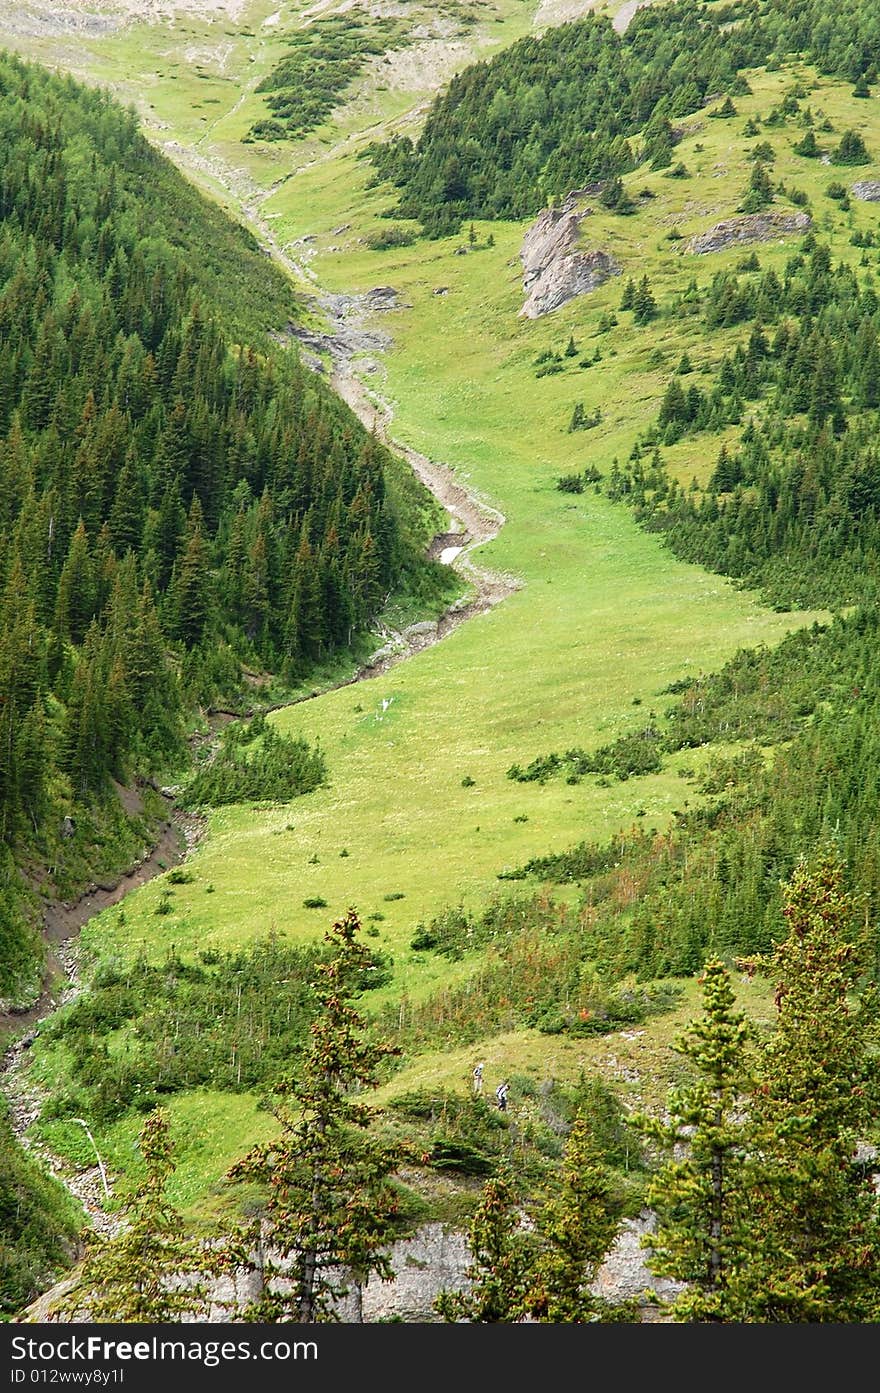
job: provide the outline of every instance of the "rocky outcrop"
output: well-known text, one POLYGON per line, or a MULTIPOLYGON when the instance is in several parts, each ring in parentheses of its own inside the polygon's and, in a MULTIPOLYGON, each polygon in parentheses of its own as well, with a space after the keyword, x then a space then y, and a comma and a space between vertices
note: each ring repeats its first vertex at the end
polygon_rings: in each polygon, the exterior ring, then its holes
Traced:
POLYGON ((852 185, 851 191, 854 197, 860 201, 875 202, 880 202, 880 182, 876 181, 858 181, 852 185))
MULTIPOLYGON (((394 1277, 386 1282, 374 1277, 339 1301, 335 1309, 341 1321, 374 1323, 392 1320, 419 1322, 437 1320, 433 1302, 442 1290, 457 1291, 468 1288, 467 1268, 471 1257, 466 1234, 438 1222, 430 1222, 394 1244, 389 1252, 394 1277)), ((643 1321, 655 1321, 659 1313, 654 1296, 670 1300, 682 1287, 671 1280, 653 1277, 646 1265, 641 1239, 654 1223, 647 1211, 637 1219, 626 1219, 593 1285, 593 1292, 611 1302, 635 1301, 641 1306, 643 1321)), ((202 1308, 183 1319, 216 1323, 235 1319, 264 1290, 259 1272, 240 1270, 207 1282, 202 1308)), ((53 1309, 76 1288, 76 1273, 62 1281, 28 1307, 21 1318, 27 1323, 57 1320, 53 1309)), ((82 1310, 71 1320, 88 1323, 88 1311, 82 1310)), ((173 1284, 180 1288, 192 1285, 192 1279, 180 1279, 173 1284)), ((286 1280, 272 1277, 273 1284, 286 1280)))
POLYGON ((527 297, 519 316, 535 319, 558 308, 577 296, 595 290, 612 276, 620 274, 621 268, 613 257, 600 250, 582 252, 575 250, 580 236, 580 225, 587 213, 577 211, 570 198, 559 208, 545 209, 526 233, 520 255, 523 267, 523 289, 527 297))
POLYGON ((685 248, 687 252, 700 255, 724 250, 730 246, 772 240, 790 233, 808 231, 813 219, 807 214, 802 212, 787 213, 768 211, 724 220, 705 232, 690 239, 685 248))

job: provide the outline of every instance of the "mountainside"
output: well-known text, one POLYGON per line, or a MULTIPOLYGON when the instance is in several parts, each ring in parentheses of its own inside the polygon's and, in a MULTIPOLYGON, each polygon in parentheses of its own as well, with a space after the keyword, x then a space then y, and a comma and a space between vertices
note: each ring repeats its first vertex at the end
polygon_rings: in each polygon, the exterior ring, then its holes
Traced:
MULTIPOLYGON (((368 1090, 385 1110, 369 1133, 380 1150, 335 1156, 362 1178, 378 1237, 447 1259, 437 1224, 510 1249, 532 1274, 499 1312, 481 1286, 432 1310, 448 1319, 586 1321, 626 1294, 601 1264, 614 1238, 660 1222, 653 1269, 676 1320, 869 1321, 880 1231, 871 1181, 879 1101, 873 996, 880 908, 877 619, 880 395, 878 21, 868 5, 677 3, 565 22, 500 3, 343 11, 156 9, 142 28, 109 5, 70 67, 127 95, 139 72, 145 132, 264 245, 194 197, 109 99, 3 59, 4 176, 0 191, 0 464, 4 472, 7 871, 61 843, 48 829, 137 774, 157 776, 206 826, 197 850, 85 926, 76 956, 76 997, 44 1022, 7 1084, 39 1101, 18 1129, 74 1176, 92 1165, 84 1118, 113 1179, 111 1214, 144 1174, 135 1152, 159 1106, 176 1140, 170 1199, 200 1235, 273 1200, 272 1177, 313 1144, 289 1092, 322 1117, 310 1044, 329 1028, 321 986, 338 967, 320 933, 355 916, 370 956, 347 981, 369 1041, 390 1046, 373 1077, 348 1042, 347 1106, 368 1090), (691 1129, 694 1166, 713 1155, 731 1166, 729 1275, 706 1278, 697 1204, 663 1161, 691 1129), (240 713, 186 769, 185 724, 212 703, 240 713), (394 440, 444 500, 435 508, 405 478, 394 440), (554 1242, 576 1231, 581 1275, 570 1287, 554 1242), (462 592, 422 554, 432 533, 462 592), (536 1235, 517 1248, 515 1206, 532 1218, 536 1235), (507 1108, 488 1105, 506 1080, 507 1108)), ((63 23, 1 24, 0 35, 65 67, 63 23)), ((9 933, 9 983, 32 950, 22 918, 9 933)), ((646 1293, 614 1319, 657 1318, 646 1293)))

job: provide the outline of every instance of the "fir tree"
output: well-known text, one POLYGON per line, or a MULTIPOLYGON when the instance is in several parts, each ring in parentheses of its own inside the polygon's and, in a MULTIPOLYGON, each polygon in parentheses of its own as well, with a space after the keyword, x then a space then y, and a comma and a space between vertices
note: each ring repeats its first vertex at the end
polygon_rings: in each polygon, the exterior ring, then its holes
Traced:
POLYGON ((831 162, 838 165, 852 166, 870 163, 870 156, 861 133, 850 129, 844 132, 838 145, 831 154, 831 162))
POLYGON ((158 1108, 146 1120, 139 1136, 145 1174, 122 1204, 123 1229, 111 1239, 97 1235, 91 1240, 76 1288, 66 1299, 59 1313, 74 1320, 85 1307, 92 1322, 157 1324, 178 1321, 197 1312, 204 1296, 204 1277, 221 1266, 217 1254, 186 1234, 181 1216, 167 1198, 167 1187, 174 1171, 174 1153, 167 1116, 158 1108))
POLYGON ((435 1300, 434 1308, 446 1322, 495 1323, 514 1323, 524 1318, 530 1271, 529 1240, 523 1230, 512 1181, 508 1175, 502 1174, 488 1181, 484 1187, 481 1201, 472 1218, 468 1234, 471 1259, 466 1272, 469 1286, 462 1291, 442 1291, 435 1300))
POLYGON ((718 959, 708 961, 702 975, 704 1017, 694 1022, 675 1047, 696 1069, 694 1082, 671 1093, 668 1122, 643 1119, 644 1131, 664 1148, 669 1158, 655 1175, 648 1191, 648 1203, 657 1214, 657 1228, 646 1236, 651 1272, 689 1284, 672 1305, 674 1320, 687 1322, 724 1321, 731 1319, 732 1304, 727 1287, 742 1244, 743 1211, 748 1201, 744 1189, 745 1146, 749 1135, 741 1114, 749 1088, 746 1050, 749 1034, 743 1014, 734 1010, 735 999, 729 973, 718 959))
POLYGON ((789 933, 773 954, 771 969, 776 981, 777 1026, 757 1068, 752 1107, 753 1142, 747 1170, 749 1238, 741 1247, 731 1287, 733 1317, 759 1323, 876 1322, 880 1317, 880 1204, 869 1175, 857 1163, 857 1148, 873 1126, 880 1089, 880 1018, 876 989, 868 984, 874 951, 867 926, 859 926, 857 902, 845 891, 842 866, 836 856, 824 853, 812 863, 803 860, 784 887, 783 913, 789 933))
POLYGON ((771 204, 773 200, 773 186, 764 163, 758 161, 753 167, 746 194, 739 206, 739 211, 749 214, 758 212, 771 204))
POLYGON ((633 300, 634 322, 640 325, 646 324, 656 316, 657 306, 647 275, 641 278, 633 300))
POLYGON ((266 1289, 249 1311, 249 1319, 272 1322, 292 1319, 301 1323, 337 1320, 337 1302, 373 1274, 386 1281, 392 1274, 386 1246, 392 1235, 398 1202, 390 1180, 401 1159, 401 1149, 367 1135, 374 1111, 352 1095, 374 1087, 383 1061, 400 1052, 395 1046, 369 1041, 364 1032, 365 1022, 351 1003, 374 964, 371 953, 360 940, 360 924, 354 908, 324 936, 331 956, 318 966, 313 986, 319 1007, 298 1078, 279 1084, 271 1108, 281 1127, 277 1138, 254 1148, 230 1169, 230 1179, 260 1182, 268 1188, 264 1221, 249 1238, 269 1253, 262 1269, 266 1289))
POLYGON ((579 1323, 596 1320, 604 1311, 603 1303, 591 1291, 598 1270, 612 1245, 619 1226, 619 1220, 605 1166, 592 1138, 589 1124, 579 1115, 573 1124, 566 1146, 560 1192, 542 1206, 537 1222, 541 1251, 530 1273, 525 1307, 534 1320, 553 1323, 579 1323))

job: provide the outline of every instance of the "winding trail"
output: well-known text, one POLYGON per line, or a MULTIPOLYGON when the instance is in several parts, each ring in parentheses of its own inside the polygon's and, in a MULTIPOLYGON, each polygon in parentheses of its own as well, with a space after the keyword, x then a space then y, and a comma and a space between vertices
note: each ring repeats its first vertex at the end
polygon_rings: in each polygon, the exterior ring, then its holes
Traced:
POLYGON ((522 587, 518 577, 495 572, 475 563, 472 552, 497 536, 504 524, 504 514, 463 484, 449 465, 433 460, 392 436, 393 408, 365 385, 356 364, 363 355, 380 355, 391 346, 391 337, 374 326, 377 315, 399 308, 394 290, 384 286, 360 295, 337 294, 324 290, 308 261, 307 247, 311 237, 282 245, 261 209, 281 183, 261 190, 243 173, 219 159, 188 149, 175 141, 163 141, 163 148, 180 164, 220 185, 241 211, 242 218, 268 254, 299 288, 301 302, 310 315, 326 324, 326 329, 316 330, 292 323, 278 339, 295 338, 303 346, 302 361, 324 376, 323 354, 329 356, 332 366, 328 381, 368 429, 405 461, 448 514, 451 524, 444 548, 434 547, 434 555, 446 550, 450 563, 467 581, 474 595, 455 604, 434 624, 422 623, 400 633, 378 626, 386 646, 345 684, 370 678, 446 636, 468 618, 484 613, 522 587), (452 532, 461 533, 462 547, 452 546, 452 532))

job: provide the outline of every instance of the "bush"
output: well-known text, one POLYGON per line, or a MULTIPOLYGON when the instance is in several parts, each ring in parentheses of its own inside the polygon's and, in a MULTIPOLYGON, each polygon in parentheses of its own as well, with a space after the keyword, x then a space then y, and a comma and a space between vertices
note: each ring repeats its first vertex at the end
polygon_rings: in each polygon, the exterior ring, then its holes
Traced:
POLYGON ((326 763, 322 750, 312 747, 302 738, 285 736, 264 723, 253 730, 257 717, 245 727, 229 726, 217 756, 208 767, 198 772, 185 791, 181 801, 185 807, 216 806, 258 800, 285 802, 312 791, 325 781, 326 763), (249 748, 247 753, 242 753, 239 747, 249 748))
POLYGON ((584 492, 584 481, 581 474, 567 474, 556 479, 556 487, 558 491, 575 494, 580 494, 584 492))
POLYGON ((393 248, 411 246, 416 240, 416 232, 395 224, 366 238, 366 244, 372 250, 384 250, 393 248))
POLYGON ((174 885, 183 884, 188 884, 194 882, 194 875, 189 871, 180 867, 176 867, 169 871, 166 878, 167 882, 174 885))
POLYGON ((850 166, 870 163, 870 157, 863 138, 859 133, 850 129, 844 132, 840 142, 831 155, 831 162, 838 165, 845 165, 850 166))

